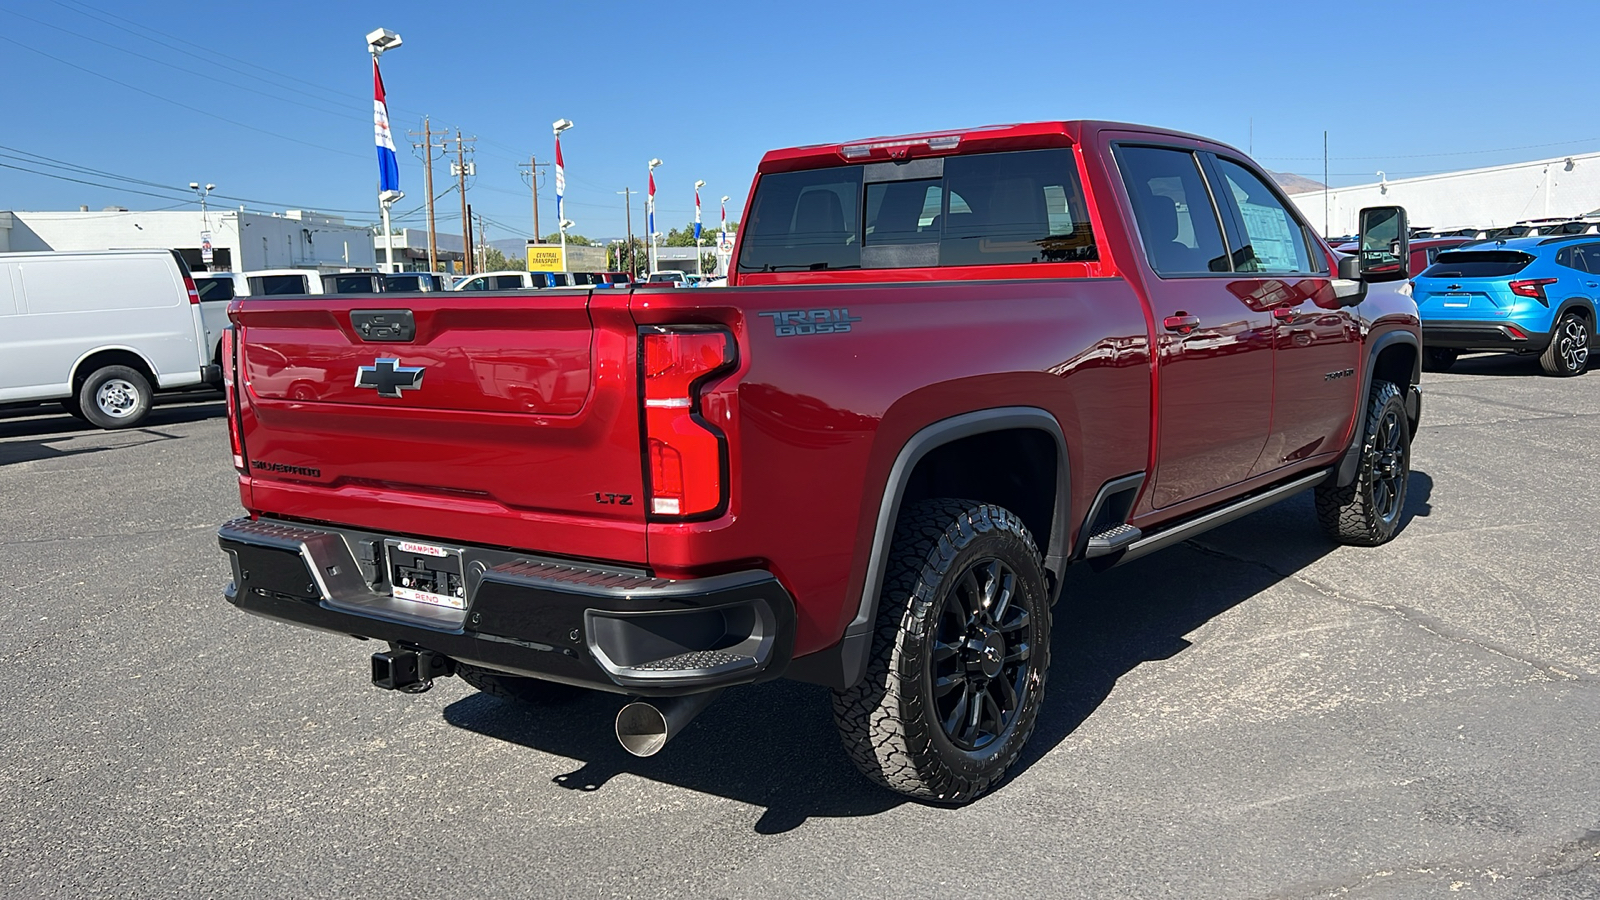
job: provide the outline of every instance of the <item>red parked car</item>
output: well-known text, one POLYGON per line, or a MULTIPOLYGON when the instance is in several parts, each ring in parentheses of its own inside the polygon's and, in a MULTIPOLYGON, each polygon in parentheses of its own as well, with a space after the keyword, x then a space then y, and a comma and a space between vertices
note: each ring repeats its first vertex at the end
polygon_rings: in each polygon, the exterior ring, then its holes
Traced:
POLYGON ((537 702, 570 685, 635 696, 618 714, 617 735, 633 753, 653 754, 726 687, 785 676, 828 686, 848 754, 871 780, 934 802, 962 803, 993 787, 1017 759, 1036 722, 1051 661, 1051 616, 1067 566, 1123 564, 1308 489, 1331 539, 1364 546, 1387 542, 1401 525, 1419 406, 1419 319, 1407 292, 1404 210, 1364 210, 1364 233, 1403 252, 1337 260, 1263 170, 1234 148, 1188 134, 1103 122, 1048 122, 794 148, 766 154, 753 186, 726 290, 559 289, 233 301, 226 361, 233 451, 245 516, 221 527, 220 541, 234 568, 228 601, 264 617, 389 643, 372 661, 375 684, 414 692, 451 673, 490 693, 537 702))

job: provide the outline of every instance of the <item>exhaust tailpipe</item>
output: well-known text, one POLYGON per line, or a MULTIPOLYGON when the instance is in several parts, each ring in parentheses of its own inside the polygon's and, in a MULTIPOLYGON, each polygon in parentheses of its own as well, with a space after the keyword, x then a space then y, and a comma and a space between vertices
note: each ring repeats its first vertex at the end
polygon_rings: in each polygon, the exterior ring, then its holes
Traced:
POLYGON ((623 707, 617 715, 615 727, 618 740, 629 753, 638 757, 650 757, 659 752, 669 740, 678 735, 690 722, 722 693, 722 688, 709 691, 673 697, 634 700, 623 707))

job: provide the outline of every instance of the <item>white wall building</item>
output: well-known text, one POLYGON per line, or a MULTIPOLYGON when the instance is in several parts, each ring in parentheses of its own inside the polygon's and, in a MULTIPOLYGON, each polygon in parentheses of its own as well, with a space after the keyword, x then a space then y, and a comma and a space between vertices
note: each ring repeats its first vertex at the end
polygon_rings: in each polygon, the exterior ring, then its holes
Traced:
POLYGON ((1501 227, 1532 219, 1577 217, 1600 209, 1600 153, 1586 153, 1516 164, 1394 180, 1382 179, 1377 183, 1290 194, 1292 199, 1316 230, 1326 229, 1333 235, 1354 235, 1360 208, 1396 204, 1405 207, 1412 226, 1445 227, 1501 227))
POLYGON ((342 217, 306 211, 264 213, 235 210, 208 210, 203 221, 200 210, 142 212, 113 209, 101 211, 33 212, 0 212, 0 252, 127 249, 177 249, 194 271, 202 271, 201 234, 209 230, 213 254, 211 269, 218 271, 244 271, 271 268, 313 268, 325 272, 375 268, 374 239, 368 227, 347 225, 342 217))

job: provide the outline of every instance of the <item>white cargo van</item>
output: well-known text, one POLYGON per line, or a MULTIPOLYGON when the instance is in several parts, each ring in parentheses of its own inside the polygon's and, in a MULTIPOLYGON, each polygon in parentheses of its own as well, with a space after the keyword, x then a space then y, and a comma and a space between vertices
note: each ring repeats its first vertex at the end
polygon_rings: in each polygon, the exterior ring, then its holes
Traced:
POLYGON ((154 391, 190 387, 215 379, 200 312, 198 293, 181 258, 175 252, 155 250, 79 252, 36 252, 0 254, 0 404, 59 400, 65 409, 104 429, 136 426, 150 411, 154 391))
POLYGON ((227 315, 227 308, 234 297, 249 296, 247 280, 243 274, 230 272, 196 272, 191 275, 198 292, 208 360, 221 366, 220 346, 222 334, 230 325, 227 315))

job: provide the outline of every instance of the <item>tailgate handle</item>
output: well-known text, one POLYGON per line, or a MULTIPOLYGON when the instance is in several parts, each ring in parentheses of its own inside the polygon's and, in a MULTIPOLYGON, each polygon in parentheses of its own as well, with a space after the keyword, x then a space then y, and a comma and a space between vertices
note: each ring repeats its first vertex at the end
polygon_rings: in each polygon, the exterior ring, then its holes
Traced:
POLYGON ((356 334, 361 340, 369 342, 411 342, 415 336, 415 325, 412 311, 407 309, 390 309, 386 310, 352 310, 350 315, 352 327, 356 334))

